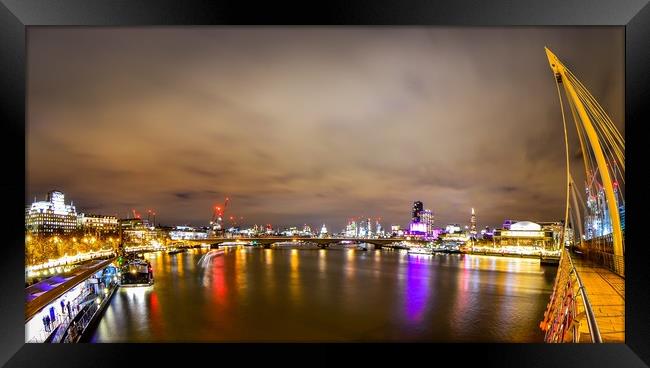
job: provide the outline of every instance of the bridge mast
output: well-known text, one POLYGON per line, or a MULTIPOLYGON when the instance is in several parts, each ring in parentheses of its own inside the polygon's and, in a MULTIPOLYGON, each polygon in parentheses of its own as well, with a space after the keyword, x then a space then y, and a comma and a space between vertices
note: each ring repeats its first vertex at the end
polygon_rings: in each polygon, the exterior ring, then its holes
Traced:
POLYGON ((620 218, 617 206, 617 202, 609 169, 596 131, 582 102, 578 96, 571 80, 567 75, 567 69, 549 49, 545 48, 549 63, 558 83, 562 83, 568 98, 573 104, 578 113, 580 120, 585 131, 597 162, 598 170, 601 176, 603 188, 605 193, 608 210, 612 226, 612 233, 614 253, 615 256, 623 256, 623 243, 620 218))

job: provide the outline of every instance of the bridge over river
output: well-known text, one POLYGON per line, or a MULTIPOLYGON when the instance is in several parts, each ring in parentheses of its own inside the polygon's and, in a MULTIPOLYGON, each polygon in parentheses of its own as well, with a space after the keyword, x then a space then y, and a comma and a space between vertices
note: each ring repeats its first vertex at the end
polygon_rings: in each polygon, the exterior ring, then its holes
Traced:
POLYGON ((289 242, 302 243, 309 243, 314 244, 324 248, 334 244, 350 243, 361 244, 365 243, 374 245, 376 250, 385 247, 390 247, 406 249, 408 247, 398 245, 407 241, 412 244, 423 245, 429 243, 430 241, 419 239, 397 238, 366 238, 344 237, 323 238, 307 237, 244 237, 230 238, 220 237, 218 238, 210 238, 199 241, 193 241, 196 243, 207 243, 216 246, 226 243, 236 242, 247 243, 263 246, 267 248, 277 243, 285 243, 289 242))

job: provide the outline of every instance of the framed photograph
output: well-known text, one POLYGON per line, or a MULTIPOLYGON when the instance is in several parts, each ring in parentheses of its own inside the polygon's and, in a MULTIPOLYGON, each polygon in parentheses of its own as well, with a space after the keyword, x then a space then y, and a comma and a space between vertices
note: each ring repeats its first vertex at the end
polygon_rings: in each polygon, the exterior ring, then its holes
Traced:
POLYGON ((258 359, 263 363, 301 351, 307 363, 317 355, 333 360, 338 349, 361 362, 406 356, 474 364, 529 366, 647 366, 650 362, 647 256, 639 228, 646 199, 641 192, 643 122, 647 120, 650 8, 645 1, 494 2, 333 4, 249 7, 235 2, 0 1, 4 140, 9 238, 2 258, 0 359, 9 367, 142 365, 170 359, 222 362, 220 357, 258 359), (624 200, 631 190, 633 203, 624 200))

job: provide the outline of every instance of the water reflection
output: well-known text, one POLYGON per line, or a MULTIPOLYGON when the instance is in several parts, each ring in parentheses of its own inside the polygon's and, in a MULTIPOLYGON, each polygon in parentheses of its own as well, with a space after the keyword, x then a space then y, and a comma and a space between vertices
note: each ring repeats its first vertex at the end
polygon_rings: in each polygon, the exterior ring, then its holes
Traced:
POLYGON ((429 296, 431 291, 430 284, 430 272, 431 266, 424 256, 417 255, 409 260, 406 282, 406 307, 408 319, 414 322, 421 322, 424 316, 425 311, 429 301, 429 296))
POLYGON ((328 251, 324 249, 320 249, 318 252, 318 269, 320 273, 321 278, 325 278, 326 276, 327 264, 327 260, 326 259, 328 251))
POLYGON ((201 250, 169 255, 162 253, 148 255, 154 269, 155 285, 149 288, 123 288, 118 290, 94 334, 93 341, 105 342, 154 341, 369 341, 457 341, 534 342, 543 340, 538 325, 552 289, 554 267, 541 266, 532 260, 501 257, 454 255, 416 256, 394 251, 356 251, 352 249, 324 250, 291 250, 255 249, 239 247, 225 250, 218 254, 214 251, 201 250))
POLYGON ((290 271, 291 269, 289 285, 290 289, 291 299, 293 303, 298 304, 301 302, 300 297, 300 290, 301 286, 300 282, 299 261, 299 251, 296 249, 292 249, 290 252, 290 271))
POLYGON ((354 278, 355 270, 355 264, 354 266, 356 252, 352 249, 346 249, 348 250, 344 250, 346 254, 345 263, 345 273, 348 280, 352 280, 354 278))
POLYGON ((226 269, 224 265, 226 257, 217 257, 212 260, 212 285, 211 283, 213 294, 212 292, 213 300, 214 304, 219 305, 225 307, 227 303, 228 291, 228 286, 226 282, 226 269))

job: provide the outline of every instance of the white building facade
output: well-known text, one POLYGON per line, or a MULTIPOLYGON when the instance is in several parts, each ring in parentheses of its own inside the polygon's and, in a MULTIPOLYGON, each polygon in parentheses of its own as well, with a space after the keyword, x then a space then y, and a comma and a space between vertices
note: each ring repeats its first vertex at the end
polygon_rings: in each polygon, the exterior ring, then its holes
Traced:
POLYGON ((78 216, 75 207, 72 202, 68 205, 65 204, 65 195, 59 191, 48 191, 47 201, 36 201, 26 208, 26 217, 25 221, 26 229, 30 233, 43 235, 54 234, 67 234, 78 228, 78 216))

